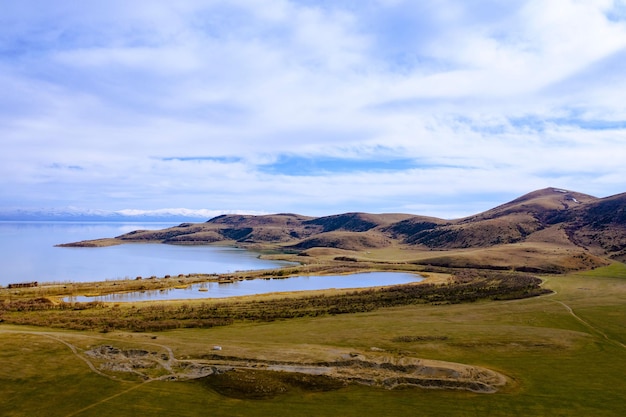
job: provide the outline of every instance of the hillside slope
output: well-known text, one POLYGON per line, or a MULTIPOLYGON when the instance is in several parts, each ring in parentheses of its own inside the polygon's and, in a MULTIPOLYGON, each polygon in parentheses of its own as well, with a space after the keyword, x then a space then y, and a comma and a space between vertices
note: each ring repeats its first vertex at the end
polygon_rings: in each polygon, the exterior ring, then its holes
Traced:
MULTIPOLYGON (((388 214, 349 213, 320 217, 311 217, 287 213, 257 216, 251 215, 222 215, 211 219, 204 223, 185 223, 168 229, 153 231, 136 231, 108 240, 104 244, 147 241, 177 244, 204 244, 217 243, 302 252, 317 248, 329 248, 356 252, 393 247, 413 251, 448 252, 444 255, 420 256, 421 262, 451 266, 465 266, 469 265, 502 268, 534 269, 552 271, 587 268, 603 264, 602 257, 626 262, 626 193, 604 198, 598 198, 584 194, 556 188, 548 188, 532 192, 489 210, 466 218, 452 220, 398 213, 388 214)), ((96 246, 93 241, 70 244, 76 246, 96 246)))
POLYGON ((602 256, 607 255, 611 258, 626 263, 626 193, 601 199, 567 212, 560 216, 556 216, 553 221, 563 223, 565 231, 572 242, 589 250, 593 253, 602 256))
POLYGON ((568 212, 574 209, 597 201, 597 198, 583 194, 554 188, 548 188, 529 193, 514 200, 479 214, 442 224, 405 236, 405 242, 412 244, 420 244, 430 248, 445 249, 487 247, 524 241, 534 233, 540 231, 553 224, 550 219, 557 217, 562 212, 568 212))

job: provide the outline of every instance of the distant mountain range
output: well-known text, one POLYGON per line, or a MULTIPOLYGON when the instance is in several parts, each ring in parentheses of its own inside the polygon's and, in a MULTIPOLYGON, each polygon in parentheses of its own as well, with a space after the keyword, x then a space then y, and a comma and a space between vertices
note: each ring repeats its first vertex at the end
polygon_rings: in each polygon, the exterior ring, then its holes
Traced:
POLYGON ((152 222, 205 221, 216 216, 228 213, 238 213, 236 212, 227 212, 223 211, 202 209, 196 210, 181 208, 170 208, 154 210, 141 210, 129 209, 114 211, 68 207, 59 209, 0 209, 0 221, 100 221, 109 222, 139 221, 152 222))
POLYGON ((598 198, 577 192, 555 188, 547 188, 529 193, 514 200, 479 214, 464 218, 452 220, 406 214, 383 214, 349 213, 320 217, 310 217, 293 214, 253 215, 227 214, 217 216, 203 223, 185 223, 175 227, 154 231, 135 231, 115 238, 72 244, 79 246, 98 246, 131 242, 158 242, 176 244, 196 244, 221 243, 260 248, 273 248, 306 256, 351 256, 355 259, 382 249, 387 257, 392 253, 394 257, 425 265, 452 267, 472 267, 525 270, 532 272, 554 272, 590 268, 605 264, 611 260, 626 261, 626 193, 604 198, 598 198))

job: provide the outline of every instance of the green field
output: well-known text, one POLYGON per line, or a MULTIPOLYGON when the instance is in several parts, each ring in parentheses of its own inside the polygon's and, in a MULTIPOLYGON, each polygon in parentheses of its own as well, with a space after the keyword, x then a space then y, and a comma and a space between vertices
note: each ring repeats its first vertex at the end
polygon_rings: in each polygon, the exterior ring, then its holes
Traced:
POLYGON ((7 416, 250 416, 379 416, 386 415, 449 416, 622 416, 626 410, 626 265, 616 264, 585 273, 546 277, 545 287, 555 290, 556 294, 521 300, 445 305, 416 305, 378 309, 373 312, 281 320, 265 323, 241 323, 208 329, 182 329, 153 333, 112 332, 108 333, 68 331, 0 324, 0 416, 7 416), (503 390, 494 394, 412 388, 393 390, 354 385, 327 391, 305 390, 294 386, 284 393, 262 399, 242 399, 222 395, 200 381, 143 381, 123 374, 114 379, 95 373, 82 358, 84 349, 105 344, 163 352, 168 346, 177 358, 196 357, 210 353, 212 345, 222 345, 224 355, 252 358, 303 361, 329 356, 338 351, 371 352, 373 347, 387 355, 442 360, 481 366, 504 373, 511 381, 503 390))

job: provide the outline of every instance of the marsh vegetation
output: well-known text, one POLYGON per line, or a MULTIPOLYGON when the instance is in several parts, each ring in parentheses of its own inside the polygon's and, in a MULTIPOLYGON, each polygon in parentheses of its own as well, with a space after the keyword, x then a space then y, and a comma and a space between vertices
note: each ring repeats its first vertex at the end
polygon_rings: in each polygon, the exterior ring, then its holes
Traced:
POLYGON ((106 332, 114 330, 151 331, 181 328, 207 328, 228 325, 238 322, 268 322, 276 320, 373 311, 377 309, 416 304, 452 304, 485 300, 499 300, 523 298, 544 294, 550 291, 540 287, 541 279, 529 275, 517 273, 497 273, 488 271, 465 270, 457 272, 446 284, 413 284, 340 292, 336 294, 303 295, 296 297, 285 297, 266 300, 211 302, 204 300, 173 303, 158 303, 122 305, 111 305, 100 302, 58 302, 46 297, 12 301, 6 300, 0 304, 0 318, 8 323, 64 328, 78 330, 100 330, 106 332))

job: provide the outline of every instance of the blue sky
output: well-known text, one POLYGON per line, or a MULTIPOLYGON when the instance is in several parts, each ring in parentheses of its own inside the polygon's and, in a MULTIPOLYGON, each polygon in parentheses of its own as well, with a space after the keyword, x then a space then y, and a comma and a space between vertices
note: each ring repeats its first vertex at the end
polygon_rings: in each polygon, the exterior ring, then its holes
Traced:
POLYGON ((88 2, 28 0, 0 2, 0 208, 79 207, 108 210, 178 208, 260 212, 287 212, 321 215, 352 211, 412 213, 454 218, 479 212, 533 190, 550 186, 570 189, 602 197, 626 191, 626 1, 622 0, 461 1, 445 0, 417 1, 386 0, 288 1, 113 0, 88 2))

